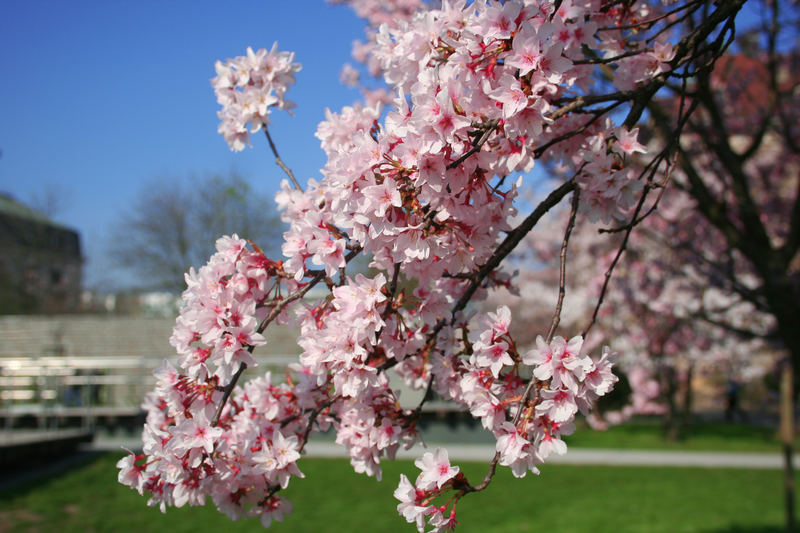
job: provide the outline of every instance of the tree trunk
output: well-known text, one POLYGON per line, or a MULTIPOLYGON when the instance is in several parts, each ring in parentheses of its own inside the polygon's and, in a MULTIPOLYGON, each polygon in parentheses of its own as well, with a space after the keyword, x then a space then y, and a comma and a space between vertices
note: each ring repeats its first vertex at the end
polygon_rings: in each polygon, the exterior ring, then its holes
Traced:
POLYGON ((693 403, 693 391, 692 387, 693 373, 694 368, 692 364, 689 364, 686 373, 686 378, 684 388, 683 400, 681 409, 680 432, 681 435, 686 435, 691 424, 691 420, 693 403))
POLYGON ((680 425, 678 409, 676 398, 678 392, 676 372, 674 368, 667 366, 663 369, 664 380, 666 385, 665 390, 667 409, 664 422, 664 438, 668 441, 673 442, 678 440, 680 436, 680 425))
POLYGON ((791 360, 787 358, 783 365, 780 386, 781 403, 780 408, 780 431, 784 460, 784 489, 786 516, 786 533, 794 533, 795 529, 794 502, 794 491, 793 454, 792 448, 794 436, 794 411, 793 368, 791 360))

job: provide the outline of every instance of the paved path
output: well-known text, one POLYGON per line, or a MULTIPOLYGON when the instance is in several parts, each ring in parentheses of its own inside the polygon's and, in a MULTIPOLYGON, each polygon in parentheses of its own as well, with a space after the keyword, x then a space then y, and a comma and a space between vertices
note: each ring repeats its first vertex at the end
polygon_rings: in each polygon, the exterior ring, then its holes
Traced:
MULTIPOLYGON (((618 450, 571 448, 565 456, 551 456, 547 463, 558 464, 688 467, 782 469, 782 456, 777 453, 746 453, 640 450, 618 450)), ((451 461, 490 461, 494 454, 494 447, 490 445, 439 444, 447 448, 451 461)), ((309 457, 345 457, 344 448, 329 442, 319 442, 311 441, 306 448, 309 457)), ((133 439, 100 439, 91 446, 95 450, 122 450, 122 448, 135 449, 142 445, 133 439)), ((398 450, 397 458, 414 459, 423 453, 422 447, 416 447, 411 450, 398 450)), ((795 468, 800 468, 800 459, 795 455, 795 468)), ((428 444, 428 450, 436 449, 437 444, 428 444)))

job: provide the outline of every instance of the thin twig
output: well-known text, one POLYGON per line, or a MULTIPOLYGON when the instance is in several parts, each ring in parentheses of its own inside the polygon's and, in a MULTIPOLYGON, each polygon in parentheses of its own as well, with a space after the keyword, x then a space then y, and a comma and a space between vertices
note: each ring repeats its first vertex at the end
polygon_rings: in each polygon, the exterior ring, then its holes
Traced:
MULTIPOLYGON (((384 322, 384 326, 382 326, 376 331, 373 346, 377 347, 379 340, 384 329, 386 319, 387 319, 393 310, 393 302, 397 288, 398 279, 401 267, 401 263, 399 262, 394 265, 393 275, 389 287, 389 296, 388 294, 386 305, 382 314, 381 313, 381 318, 384 322)), ((368 361, 375 352, 373 350, 364 361, 368 361)))
POLYGON ((226 386, 222 388, 223 393, 223 397, 218 406, 214 416, 211 422, 211 426, 215 427, 218 425, 221 414, 239 378, 247 367, 246 363, 242 362, 230 382, 226 386))
POLYGON ((307 443, 315 421, 319 414, 341 398, 341 395, 335 395, 325 402, 313 409, 309 418, 305 431, 303 435, 302 442, 298 449, 298 453, 302 453, 307 443))
POLYGON ((386 306, 383 313, 381 319, 386 320, 387 319, 392 310, 392 303, 396 294, 396 289, 397 291, 399 272, 400 274, 401 263, 397 262, 399 263, 395 263, 394 268, 393 275, 389 287, 389 294, 387 300, 386 306))
POLYGON ((299 191, 304 192, 304 190, 298 182, 295 177, 292 171, 286 166, 282 160, 279 155, 276 147, 273 141, 269 132, 266 124, 263 124, 263 128, 270 147, 275 157, 276 164, 287 174, 291 181, 294 187, 299 191))
MULTIPOLYGON (((575 181, 571 179, 550 193, 524 221, 508 234, 506 238, 498 247, 486 263, 482 266, 452 310, 450 324, 454 324, 458 313, 465 308, 475 292, 483 281, 493 270, 497 268, 507 255, 511 253, 519 243, 533 228, 538 222, 550 209, 556 205, 570 192, 577 188, 575 181)), ((445 325, 441 320, 434 329, 437 333, 445 325)))
POLYGON ((666 12, 659 16, 639 22, 627 25, 613 26, 601 27, 597 29, 598 32, 603 31, 609 31, 631 29, 642 27, 651 27, 655 22, 671 16, 682 10, 692 7, 692 12, 699 8, 702 2, 694 2, 695 6, 692 6, 692 3, 686 4, 670 11, 666 12))
POLYGON ((464 489, 464 493, 474 492, 478 492, 484 490, 490 483, 496 471, 496 468, 499 461, 500 456, 500 452, 496 452, 494 456, 489 465, 489 469, 479 485, 473 487, 468 483, 464 489))
POLYGON ((573 193, 570 216, 562 244, 560 254, 560 264, 559 287, 558 299, 551 325, 546 338, 547 344, 551 341, 559 323, 565 294, 566 262, 566 258, 569 239, 574 226, 579 204, 580 189, 576 188, 573 193))
POLYGON ((481 134, 474 139, 472 148, 465 153, 458 159, 447 166, 447 169, 453 169, 457 167, 472 155, 480 151, 482 147, 494 131, 498 124, 498 120, 492 120, 478 127, 483 130, 481 134))
MULTIPOLYGON (((602 305, 613 271, 619 261, 627 246, 628 241, 634 227, 634 225, 629 224, 626 230, 621 244, 611 264, 605 273, 605 277, 597 303, 595 307, 590 321, 580 335, 585 339, 588 333, 596 321, 598 316, 599 310, 602 305)), ((644 204, 650 188, 645 188, 635 209, 631 220, 636 220, 644 204)))
MULTIPOLYGON (((550 328, 547 335, 546 342, 550 343, 557 327, 559 323, 565 294, 566 264, 566 256, 570 237, 574 226, 579 205, 580 189, 576 187, 573 193, 570 215, 568 223, 562 243, 560 254, 560 270, 559 291, 558 300, 550 328)), ((532 375, 523 394, 520 398, 513 421, 514 427, 519 422, 526 403, 531 391, 539 381, 532 375)))
POLYGON ((411 417, 414 418, 419 416, 424 405, 433 395, 431 394, 432 390, 432 386, 434 378, 433 374, 431 374, 428 381, 424 395, 417 407, 413 410, 411 417))

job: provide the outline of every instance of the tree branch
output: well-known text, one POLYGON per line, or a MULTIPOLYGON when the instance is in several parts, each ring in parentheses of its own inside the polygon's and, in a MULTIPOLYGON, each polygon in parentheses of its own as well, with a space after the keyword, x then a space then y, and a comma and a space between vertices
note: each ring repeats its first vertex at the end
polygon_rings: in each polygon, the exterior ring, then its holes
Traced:
POLYGON ((266 124, 263 124, 263 128, 271 150, 275 158, 276 163, 287 175, 290 179, 294 187, 298 190, 302 192, 305 190, 302 187, 298 182, 295 177, 292 171, 286 166, 282 160, 279 155, 276 147, 273 141, 269 132, 266 124))
POLYGON ((557 328, 559 323, 565 294, 566 272, 566 258, 569 239, 574 226, 579 204, 580 189, 576 188, 573 193, 571 210, 567 226, 562 243, 560 254, 559 288, 557 304, 551 324, 545 342, 550 343, 557 328))
MULTIPOLYGON (((557 204, 570 192, 576 189, 575 181, 571 179, 550 193, 525 220, 508 234, 505 240, 501 243, 487 262, 475 274, 466 290, 453 308, 450 321, 451 325, 455 322, 457 314, 464 309, 481 283, 492 271, 498 267, 503 260, 519 243, 548 211, 557 204)), ((435 329, 437 333, 445 325, 441 320, 435 329)))

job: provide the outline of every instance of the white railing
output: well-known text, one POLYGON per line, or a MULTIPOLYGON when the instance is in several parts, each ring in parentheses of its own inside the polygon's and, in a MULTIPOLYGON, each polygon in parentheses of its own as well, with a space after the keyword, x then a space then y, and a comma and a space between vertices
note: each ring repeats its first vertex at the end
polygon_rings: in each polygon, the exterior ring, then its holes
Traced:
MULTIPOLYGON (((142 357, 56 356, 28 357, 12 357, 2 356, 0 360, 0 414, 6 427, 12 427, 17 419, 27 416, 33 416, 40 427, 49 427, 68 417, 80 417, 85 425, 93 425, 99 417, 135 416, 142 412, 140 405, 143 398, 154 386, 153 371, 162 364, 163 359, 142 357)), ((268 370, 283 372, 288 364, 297 360, 297 356, 283 355, 256 356, 259 365, 251 372, 264 372, 268 370)))

